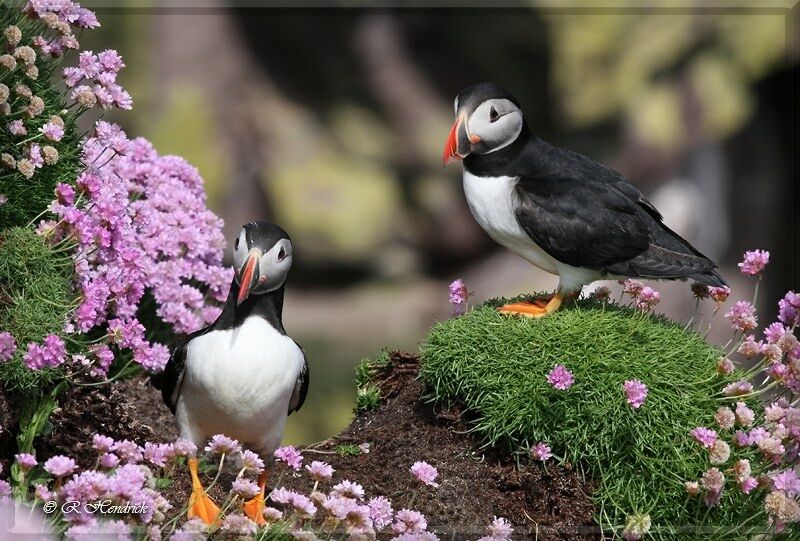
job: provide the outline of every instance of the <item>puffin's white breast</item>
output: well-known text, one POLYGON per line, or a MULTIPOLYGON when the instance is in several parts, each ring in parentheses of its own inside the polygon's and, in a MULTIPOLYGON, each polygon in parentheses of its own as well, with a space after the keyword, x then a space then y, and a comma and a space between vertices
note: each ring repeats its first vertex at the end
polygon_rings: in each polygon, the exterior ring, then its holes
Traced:
POLYGON ((249 317, 237 329, 213 331, 192 340, 188 345, 184 380, 177 411, 179 424, 184 436, 197 441, 221 433, 258 447, 277 445, 283 433, 290 399, 304 362, 302 351, 292 339, 280 333, 260 317, 249 317))
POLYGON ((494 240, 543 270, 558 275, 557 261, 540 248, 521 227, 515 215, 515 209, 519 203, 515 188, 518 179, 514 177, 478 177, 465 170, 463 178, 464 191, 471 212, 477 222, 494 240))
POLYGON ((572 266, 557 260, 548 254, 532 240, 519 223, 515 213, 519 200, 515 189, 518 177, 476 177, 465 170, 463 178, 464 191, 472 214, 481 227, 497 242, 514 252, 541 269, 559 276, 561 289, 565 292, 579 291, 586 284, 603 277, 603 272, 596 270, 572 266))

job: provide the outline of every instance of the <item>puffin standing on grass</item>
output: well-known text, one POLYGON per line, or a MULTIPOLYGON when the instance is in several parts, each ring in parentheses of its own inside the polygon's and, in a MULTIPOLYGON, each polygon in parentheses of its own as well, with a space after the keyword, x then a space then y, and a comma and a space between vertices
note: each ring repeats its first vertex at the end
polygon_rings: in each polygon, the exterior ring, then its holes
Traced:
POLYGON ((557 310, 565 299, 577 297, 583 286, 599 279, 628 277, 658 279, 691 279, 708 286, 725 286, 724 279, 715 271, 716 265, 663 223, 661 214, 634 185, 619 173, 575 152, 551 146, 530 132, 517 101, 508 91, 493 83, 482 83, 463 90, 455 99, 455 121, 444 148, 443 165, 462 159, 464 167, 463 182, 465 195, 474 218, 493 239, 541 269, 559 276, 560 282, 557 291, 547 299, 503 305, 498 312, 540 318, 557 310))
MULTIPOLYGON (((309 369, 303 350, 286 334, 282 322, 285 281, 292 263, 292 244, 286 232, 276 225, 254 221, 242 227, 234 242, 233 259, 235 274, 223 311, 213 324, 188 336, 174 351, 161 377, 162 397, 177 419, 181 437, 193 442, 201 449, 212 435, 223 434, 236 439, 244 446, 257 453, 267 465, 272 461, 274 451, 280 444, 288 415, 300 409, 306 397, 309 381, 309 369)), ((198 517, 208 524, 214 523, 219 515, 219 508, 205 492, 197 474, 198 460, 192 457, 188 463, 192 484, 189 517, 198 517)), ((266 470, 259 475, 258 483, 262 492, 242 506, 248 517, 259 524, 265 524, 263 513, 267 475, 266 470)))

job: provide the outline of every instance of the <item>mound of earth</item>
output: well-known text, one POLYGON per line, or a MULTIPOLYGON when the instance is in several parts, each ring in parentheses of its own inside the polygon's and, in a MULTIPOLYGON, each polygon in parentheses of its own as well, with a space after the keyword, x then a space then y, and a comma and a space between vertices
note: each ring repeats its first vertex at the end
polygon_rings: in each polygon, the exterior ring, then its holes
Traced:
MULTIPOLYGON (((357 415, 349 426, 338 436, 303 449, 305 461, 322 460, 335 467, 334 482, 348 479, 364 486, 369 496, 385 495, 397 509, 404 507, 417 509, 427 517, 429 528, 445 539, 474 539, 485 534, 487 524, 496 516, 506 517, 515 527, 515 537, 558 540, 597 539, 599 534, 593 520, 594 508, 590 498, 591 488, 573 469, 552 463, 517 463, 513 458, 492 450, 482 449, 458 409, 441 411, 425 400, 423 384, 417 378, 419 360, 416 355, 393 351, 390 364, 379 373, 373 382, 381 388, 382 403, 373 411, 357 415), (409 472, 410 466, 419 459, 433 464, 439 470, 438 487, 415 487, 409 472), (350 453, 363 443, 369 443, 368 452, 350 453)), ((160 394, 141 376, 117 383, 107 392, 96 388, 86 396, 83 391, 70 391, 56 415, 53 430, 42 447, 41 458, 60 453, 79 456, 84 464, 95 459, 90 444, 91 434, 97 432, 138 441, 173 441, 177 435, 173 418, 161 401, 160 394)), ((272 467, 269 486, 283 486, 308 493, 310 486, 307 476, 293 474, 285 465, 277 464, 272 467)), ((188 475, 177 471, 173 484, 163 493, 176 506, 182 505, 190 489, 188 475)), ((234 472, 227 472, 210 492, 217 501, 223 500, 234 472)))

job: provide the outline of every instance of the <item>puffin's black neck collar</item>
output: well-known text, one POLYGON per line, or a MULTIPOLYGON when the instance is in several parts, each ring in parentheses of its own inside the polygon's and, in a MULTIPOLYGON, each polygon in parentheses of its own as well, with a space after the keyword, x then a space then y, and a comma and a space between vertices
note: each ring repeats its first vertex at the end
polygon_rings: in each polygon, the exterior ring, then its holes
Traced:
POLYGON ((262 317, 281 334, 286 334, 282 322, 282 313, 285 289, 284 283, 278 289, 262 294, 252 294, 237 307, 236 300, 239 290, 239 286, 234 277, 225 305, 221 314, 212 326, 216 330, 229 330, 240 326, 250 316, 262 317))
POLYGON ((464 158, 463 163, 465 170, 471 174, 480 177, 519 176, 534 169, 535 163, 540 158, 536 148, 541 140, 534 136, 524 124, 522 129, 516 140, 505 147, 487 154, 470 154, 464 158))

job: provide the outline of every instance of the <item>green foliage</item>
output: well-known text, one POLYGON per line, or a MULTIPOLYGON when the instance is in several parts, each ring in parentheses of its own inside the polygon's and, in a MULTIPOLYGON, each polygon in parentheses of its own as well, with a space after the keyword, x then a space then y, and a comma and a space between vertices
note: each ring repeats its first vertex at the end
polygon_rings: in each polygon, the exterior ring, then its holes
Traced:
MULTIPOLYGON (((11 228, 0 233, 0 328, 11 332, 18 344, 41 341, 49 333, 61 334, 67 313, 75 305, 70 283, 73 273, 70 257, 53 252, 43 239, 27 228, 11 228)), ((61 372, 56 369, 46 369, 32 372, 22 363, 23 349, 18 347, 13 358, 3 365, 0 375, 0 387, 25 393, 39 392, 61 372)))
POLYGON ((357 392, 355 409, 356 413, 363 413, 376 409, 380 403, 381 395, 380 389, 375 385, 369 384, 365 386, 358 388, 357 392))
POLYGON ((390 359, 388 350, 384 349, 375 359, 369 358, 363 358, 356 367, 355 384, 358 389, 362 388, 373 382, 376 375, 390 364, 390 359))
POLYGON ((361 455, 361 449, 357 445, 351 444, 343 444, 336 447, 335 450, 340 456, 345 457, 353 457, 361 455))
POLYGON ((697 425, 710 426, 720 401, 713 396, 727 380, 717 375, 714 364, 721 354, 701 337, 662 317, 646 315, 614 304, 603 305, 588 298, 539 320, 501 316, 494 309, 501 301, 492 301, 461 316, 435 325, 423 346, 421 375, 437 400, 461 402, 477 415, 474 428, 488 444, 504 446, 513 452, 526 450, 540 441, 548 442, 558 458, 579 465, 589 478, 599 482, 594 495, 602 527, 620 529, 630 513, 649 513, 653 521, 652 534, 658 538, 697 532, 700 526, 714 538, 738 537, 734 529, 745 519, 762 512, 757 501, 730 490, 724 494, 722 506, 709 511, 699 499, 687 499, 683 483, 698 478, 709 465, 707 454, 687 434, 697 425), (650 388, 645 405, 636 411, 627 404, 622 385, 628 379, 640 379, 650 388), (555 364, 563 364, 574 374, 575 384, 565 392, 554 389, 545 378, 555 364))

